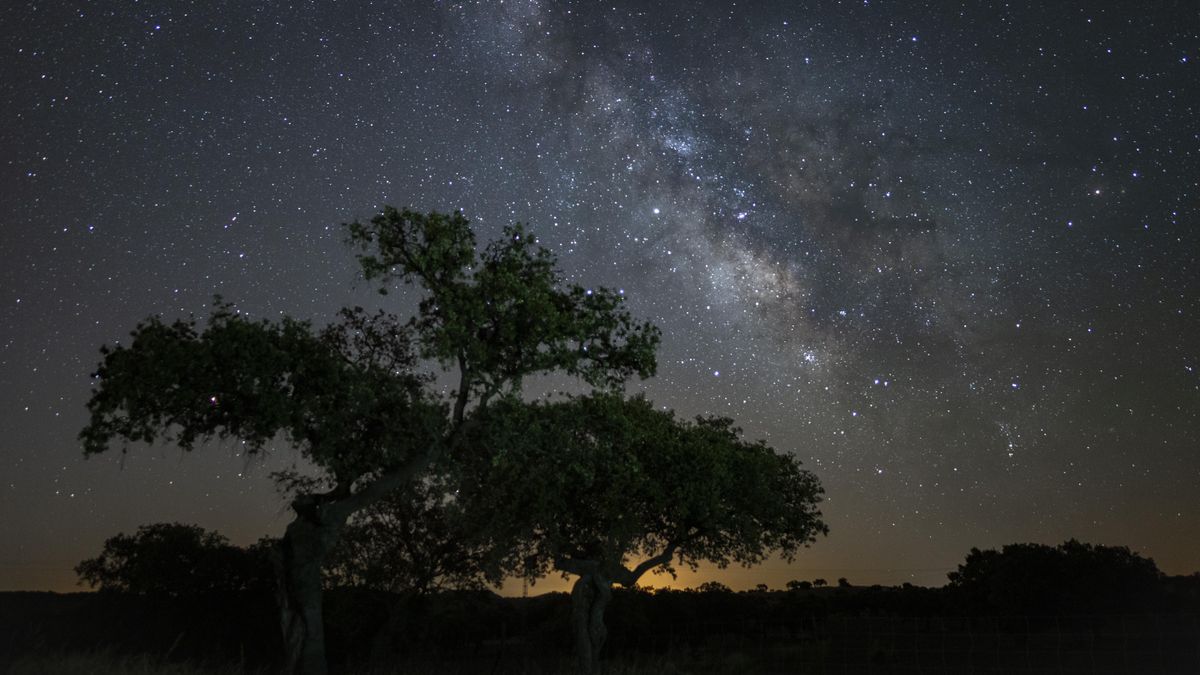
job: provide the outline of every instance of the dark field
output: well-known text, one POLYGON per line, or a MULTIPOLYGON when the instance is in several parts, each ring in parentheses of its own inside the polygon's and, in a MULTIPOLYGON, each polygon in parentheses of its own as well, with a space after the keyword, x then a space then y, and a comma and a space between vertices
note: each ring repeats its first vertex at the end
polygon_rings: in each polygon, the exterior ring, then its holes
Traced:
MULTIPOLYGON (((605 673, 1200 673, 1200 615, 1189 592, 1123 613, 1072 614, 1060 612, 1002 615, 972 612, 944 589, 859 587, 736 593, 725 591, 617 592, 609 613, 605 673)), ((179 600, 97 594, 0 593, 0 666, 8 673, 172 673, 184 675, 274 672, 280 648, 271 598, 242 595, 179 600)), ((563 594, 505 599, 486 592, 449 593, 421 600, 404 600, 381 593, 331 591, 326 608, 331 665, 334 673, 570 673, 569 599, 563 594)))

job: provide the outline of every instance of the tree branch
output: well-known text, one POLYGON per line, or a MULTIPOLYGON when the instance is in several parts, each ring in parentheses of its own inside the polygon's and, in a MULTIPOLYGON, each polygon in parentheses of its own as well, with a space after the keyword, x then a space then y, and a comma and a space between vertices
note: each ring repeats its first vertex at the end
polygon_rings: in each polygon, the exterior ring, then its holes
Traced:
POLYGON ((668 545, 664 551, 657 555, 643 561, 632 570, 627 569, 622 567, 619 574, 615 580, 625 587, 630 587, 636 584, 637 580, 648 571, 656 567, 670 563, 677 549, 677 545, 673 542, 668 545))
POLYGON ((469 401, 471 382, 471 375, 465 355, 460 352, 458 358, 460 373, 460 383, 453 412, 453 422, 456 428, 461 427, 462 425, 466 407, 469 401))
POLYGON ((359 510, 386 496, 391 492, 408 482, 424 471, 434 458, 433 450, 428 450, 400 466, 385 472, 358 491, 331 502, 331 509, 345 514, 342 520, 359 510))
POLYGON ((574 574, 581 577, 594 574, 600 570, 600 564, 596 561, 561 557, 555 559, 554 564, 555 568, 563 572, 570 574, 574 574))

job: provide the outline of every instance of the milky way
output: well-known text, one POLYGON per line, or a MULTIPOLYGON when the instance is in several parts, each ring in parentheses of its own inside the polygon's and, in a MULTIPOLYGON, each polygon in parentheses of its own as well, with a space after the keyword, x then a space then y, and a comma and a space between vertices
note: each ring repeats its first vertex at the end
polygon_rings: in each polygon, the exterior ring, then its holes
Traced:
POLYGON ((940 583, 971 546, 1076 538, 1134 547, 1171 572, 1193 572, 1200 557, 1200 244, 1196 220, 1200 195, 1200 16, 1185 2, 1117 12, 1090 5, 951 9, 944 3, 658 3, 307 3, 299 7, 216 1, 194 5, 100 7, 11 3, 2 10, 0 225, 0 539, 16 543, 0 555, 0 588, 68 588, 72 565, 116 532, 164 519, 200 523, 243 543, 280 531, 288 516, 265 474, 292 459, 282 446, 266 460, 245 458, 233 444, 186 456, 161 446, 83 461, 77 441, 99 345, 120 339, 142 316, 202 314, 216 292, 253 315, 330 319, 338 306, 379 302, 356 278, 338 223, 368 216, 383 204, 466 212, 486 240, 512 221, 528 222, 571 280, 620 288, 634 310, 665 330, 658 378, 634 386, 684 415, 719 414, 803 460, 825 484, 831 534, 793 564, 714 573, 734 587, 822 576, 856 581, 940 583))

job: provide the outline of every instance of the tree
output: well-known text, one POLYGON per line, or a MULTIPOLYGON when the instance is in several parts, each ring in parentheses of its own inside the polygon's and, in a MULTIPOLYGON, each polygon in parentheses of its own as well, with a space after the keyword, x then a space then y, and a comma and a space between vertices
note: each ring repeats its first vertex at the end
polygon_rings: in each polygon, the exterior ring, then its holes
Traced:
POLYGON ((1162 575, 1152 559, 1141 557, 1127 548, 1086 544, 1073 539, 1056 546, 1029 543, 1005 545, 1000 551, 973 548, 955 572, 949 573, 949 588, 973 608, 1018 614, 1099 611, 1126 611, 1154 600, 1161 588, 1162 575))
POLYGON ((81 581, 103 592, 114 592, 171 597, 195 597, 206 593, 260 591, 270 588, 271 568, 264 549, 257 546, 246 549, 231 545, 226 538, 215 532, 209 532, 198 526, 175 523, 141 525, 133 536, 120 533, 106 540, 98 557, 85 560, 74 568, 81 581))
POLYGON ((432 462, 458 452, 475 419, 496 396, 514 396, 527 376, 558 371, 596 386, 617 386, 632 375, 651 376, 659 333, 651 324, 633 322, 617 292, 563 284, 553 257, 518 225, 506 228, 503 237, 478 253, 473 232, 462 214, 419 213, 387 207, 367 223, 352 222, 345 227, 367 280, 378 283, 382 293, 394 282, 415 287, 421 295, 416 314, 406 321, 383 311, 372 314, 358 308, 343 310, 338 322, 318 331, 307 322, 290 319, 252 321, 220 301, 202 329, 194 318, 166 323, 154 316, 135 327, 130 344, 105 347, 89 404, 90 421, 80 434, 87 455, 106 451, 111 443, 164 440, 190 451, 197 442, 215 438, 238 438, 249 452, 259 452, 279 436, 319 470, 317 476, 282 476, 295 515, 279 543, 276 559, 287 671, 306 674, 326 672, 321 592, 323 567, 349 516, 402 488, 415 486, 432 462), (451 372, 458 385, 446 395, 436 386, 427 364, 451 372))
POLYGON ((818 588, 827 586, 828 582, 823 578, 817 578, 812 581, 812 586, 818 588))
POLYGON ((500 403, 490 411, 492 418, 480 427, 504 449, 500 454, 479 456, 466 470, 460 494, 468 511, 483 521, 478 529, 496 538, 503 568, 532 581, 552 571, 578 577, 572 589, 572 622, 580 670, 592 672, 608 632, 603 621, 614 583, 632 588, 646 572, 657 569, 672 572, 676 562, 694 568, 701 562, 755 564, 775 550, 789 559, 827 530, 817 510, 821 489, 817 479, 789 455, 777 453, 763 443, 746 443, 728 418, 706 418, 681 423, 670 411, 656 410, 645 398, 600 393, 530 406, 500 403))

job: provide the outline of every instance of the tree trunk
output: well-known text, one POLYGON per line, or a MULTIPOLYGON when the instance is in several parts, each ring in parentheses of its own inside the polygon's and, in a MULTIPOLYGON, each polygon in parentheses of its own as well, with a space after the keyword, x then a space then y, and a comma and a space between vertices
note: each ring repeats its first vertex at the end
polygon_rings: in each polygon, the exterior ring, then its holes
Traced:
POLYGON ((326 522, 320 518, 299 514, 288 526, 279 544, 276 557, 277 593, 285 653, 284 673, 291 675, 325 675, 327 671, 323 624, 322 569, 326 556, 337 541, 343 522, 326 522))
POLYGON ((599 575, 594 573, 581 575, 574 585, 572 592, 572 619, 574 628, 577 663, 579 672, 586 675, 596 672, 598 666, 599 654, 607 638, 607 629, 604 623, 604 613, 612 597, 611 582, 599 575))
POLYGON ((325 675, 327 670, 322 611, 322 570, 327 556, 337 543, 349 516, 397 490, 429 465, 434 455, 426 453, 381 475, 357 492, 350 493, 350 481, 325 494, 300 494, 291 504, 297 516, 288 526, 276 550, 277 593, 285 653, 284 673, 288 675, 325 675))

